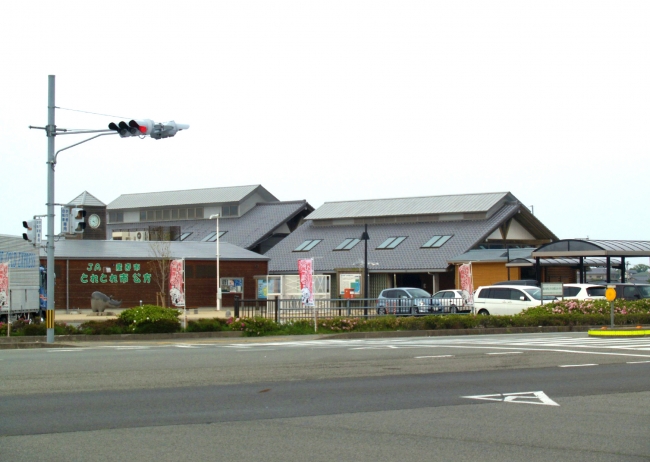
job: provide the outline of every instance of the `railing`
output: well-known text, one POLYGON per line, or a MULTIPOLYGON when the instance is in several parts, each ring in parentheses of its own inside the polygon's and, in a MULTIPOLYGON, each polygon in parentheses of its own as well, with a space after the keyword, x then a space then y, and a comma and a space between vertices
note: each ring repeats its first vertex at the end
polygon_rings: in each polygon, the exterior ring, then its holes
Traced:
POLYGON ((430 299, 380 299, 316 299, 313 307, 304 305, 300 299, 280 299, 276 297, 269 299, 241 299, 235 295, 234 304, 234 317, 262 317, 272 319, 279 323, 295 320, 306 319, 313 320, 316 310, 316 317, 321 318, 348 317, 369 318, 387 315, 404 316, 421 315, 466 314, 471 312, 471 306, 467 305, 463 299, 442 299, 438 300, 430 299))

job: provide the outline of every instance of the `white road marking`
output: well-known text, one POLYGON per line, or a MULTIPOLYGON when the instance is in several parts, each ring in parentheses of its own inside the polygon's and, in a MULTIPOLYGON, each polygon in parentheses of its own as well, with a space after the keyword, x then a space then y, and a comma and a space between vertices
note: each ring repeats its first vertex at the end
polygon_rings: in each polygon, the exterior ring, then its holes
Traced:
POLYGON ((454 355, 437 355, 435 356, 422 356, 414 357, 414 359, 418 359, 433 358, 441 358, 454 357, 454 355))
POLYGON ((551 399, 542 391, 538 391, 534 392, 507 393, 501 394, 480 395, 470 396, 462 396, 461 398, 484 400, 500 402, 523 404, 530 404, 545 405, 558 406, 560 405, 551 399))
POLYGON ((51 353, 54 352, 70 352, 83 351, 80 349, 48 349, 47 351, 51 353))
POLYGON ((585 367, 594 366, 598 366, 598 364, 576 364, 574 365, 559 365, 558 367, 566 368, 573 367, 585 367))
POLYGON ((512 352, 499 352, 485 353, 488 355, 501 355, 518 354, 523 354, 523 352, 519 351, 514 351, 512 352))
POLYGON ((632 362, 627 362, 627 364, 637 364, 650 363, 650 361, 636 361, 632 362))

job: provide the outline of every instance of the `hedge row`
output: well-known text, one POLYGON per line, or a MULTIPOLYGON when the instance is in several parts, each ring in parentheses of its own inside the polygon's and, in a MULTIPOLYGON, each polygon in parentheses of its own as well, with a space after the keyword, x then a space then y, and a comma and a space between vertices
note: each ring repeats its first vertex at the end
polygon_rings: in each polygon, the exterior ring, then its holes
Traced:
MULTIPOLYGON (((379 316, 367 319, 357 318, 338 318, 320 319, 317 323, 317 333, 325 333, 396 331, 492 328, 556 326, 608 326, 610 322, 609 303, 605 311, 601 302, 581 303, 570 301, 530 309, 521 314, 510 316, 438 315, 418 317, 379 316)), ((88 321, 77 327, 55 323, 55 335, 73 335, 78 334, 97 335, 137 333, 166 333, 181 332, 180 311, 151 305, 123 310, 118 319, 101 321, 88 321)), ((314 334, 313 320, 302 320, 279 324, 268 318, 243 318, 229 319, 213 318, 187 322, 186 332, 240 331, 247 336, 314 334)), ((628 302, 617 307, 614 322, 618 326, 650 324, 650 303, 628 302)), ((11 335, 37 336, 46 335, 46 327, 44 323, 27 324, 22 321, 12 323, 11 335)), ((7 325, 0 324, 0 336, 6 336, 7 325)))

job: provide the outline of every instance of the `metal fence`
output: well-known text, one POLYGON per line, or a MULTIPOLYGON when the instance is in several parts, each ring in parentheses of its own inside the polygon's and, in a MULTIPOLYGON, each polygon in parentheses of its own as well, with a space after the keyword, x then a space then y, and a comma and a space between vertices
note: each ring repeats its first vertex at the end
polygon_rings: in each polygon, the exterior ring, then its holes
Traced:
POLYGON ((296 320, 306 319, 310 320, 314 318, 314 310, 318 318, 352 317, 361 318, 369 318, 388 315, 403 316, 424 315, 467 314, 471 312, 471 307, 465 304, 462 299, 445 299, 443 303, 429 300, 430 304, 427 310, 420 309, 416 312, 405 306, 400 309, 395 303, 381 304, 376 298, 368 299, 316 299, 314 307, 303 305, 301 299, 281 299, 277 297, 266 299, 240 299, 235 296, 234 305, 234 317, 262 317, 272 319, 279 323, 296 320))

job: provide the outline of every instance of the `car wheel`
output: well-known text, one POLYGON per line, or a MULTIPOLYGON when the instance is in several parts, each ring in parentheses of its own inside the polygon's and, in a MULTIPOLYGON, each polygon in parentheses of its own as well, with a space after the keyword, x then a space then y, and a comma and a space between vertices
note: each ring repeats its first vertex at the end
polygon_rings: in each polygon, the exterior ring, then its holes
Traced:
POLYGON ((455 314, 458 312, 457 307, 455 305, 451 305, 450 309, 450 313, 455 314))
POLYGON ((414 306, 412 308, 411 306, 410 313, 411 315, 416 316, 419 314, 418 308, 414 306))
POLYGON ((479 309, 478 315, 489 315, 489 312, 487 310, 483 309, 481 309, 480 311, 479 309))
POLYGON ((386 313, 386 308, 381 307, 383 308, 377 308, 377 313, 380 315, 385 315, 386 313))

